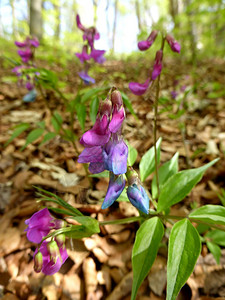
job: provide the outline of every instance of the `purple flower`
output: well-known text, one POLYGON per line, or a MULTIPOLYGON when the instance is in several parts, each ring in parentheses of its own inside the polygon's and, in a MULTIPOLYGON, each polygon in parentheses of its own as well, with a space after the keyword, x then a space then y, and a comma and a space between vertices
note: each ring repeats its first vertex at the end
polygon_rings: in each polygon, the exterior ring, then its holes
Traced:
POLYGON ((152 31, 148 38, 146 39, 148 40, 140 41, 138 44, 138 46, 139 50, 144 51, 150 48, 151 46, 154 42, 158 34, 159 33, 155 30, 153 31, 152 31))
POLYGON ((30 60, 32 56, 32 52, 30 48, 26 48, 25 50, 18 50, 18 53, 21 57, 23 62, 26 63, 30 60))
POLYGON ((94 146, 90 148, 85 148, 79 156, 78 161, 80 163, 90 163, 103 162, 102 149, 102 147, 98 146, 94 146))
POLYGON ((100 50, 92 49, 90 56, 92 58, 98 63, 100 64, 104 63, 105 59, 106 60, 103 56, 105 52, 105 50, 100 50))
POLYGON ((118 198, 122 192, 125 186, 126 182, 123 176, 116 176, 112 173, 110 173, 110 179, 108 189, 104 200, 101 208, 104 209, 105 209, 112 205, 118 198))
POLYGON ((103 156, 105 164, 105 169, 110 171, 114 173, 116 175, 118 175, 126 173, 127 169, 128 148, 126 144, 123 140, 123 139, 116 140, 117 136, 114 140, 110 140, 105 146, 103 149, 103 156))
POLYGON ((87 46, 84 46, 82 50, 82 53, 75 53, 75 54, 79 59, 81 62, 82 64, 85 60, 86 61, 90 59, 90 55, 87 54, 87 46))
POLYGON ((156 53, 155 62, 153 69, 153 70, 152 74, 151 79, 154 80, 160 75, 162 68, 162 64, 163 52, 162 50, 158 50, 156 53))
POLYGON ((175 52, 180 53, 181 47, 179 43, 170 35, 168 34, 166 37, 166 39, 172 51, 175 52))
POLYGON ((43 237, 45 237, 50 231, 52 228, 58 229, 62 227, 62 222, 61 220, 57 220, 51 216, 47 208, 45 208, 33 214, 31 218, 26 220, 25 223, 29 227, 24 231, 27 231, 27 237, 29 241, 36 243, 40 243, 43 237))
POLYGON ((125 111, 123 105, 122 97, 120 93, 120 92, 115 90, 115 91, 112 92, 111 99, 113 106, 112 116, 111 120, 109 124, 109 130, 113 133, 115 133, 120 129, 125 118, 125 111))
POLYGON ((31 45, 36 48, 39 47, 40 44, 37 38, 33 38, 35 39, 30 39, 29 41, 30 45, 31 45))
POLYGON ((172 99, 176 99, 176 98, 178 95, 179 94, 175 91, 171 91, 171 95, 172 99))
POLYGON ((27 81, 26 86, 26 87, 29 91, 33 90, 34 86, 33 85, 30 81, 27 81))
POLYGON ((95 83, 95 79, 89 76, 87 72, 83 71, 82 71, 78 73, 79 77, 83 80, 85 84, 89 85, 91 83, 95 83))
POLYGON ((144 189, 141 185, 133 184, 134 185, 130 185, 127 190, 127 195, 132 205, 134 206, 139 210, 147 214, 148 214, 149 208, 149 199, 144 189))
POLYGON ((58 250, 58 254, 54 258, 49 252, 48 242, 44 241, 43 242, 40 247, 39 252, 37 248, 34 253, 34 267, 35 271, 39 272, 41 271, 46 275, 52 275, 59 271, 62 265, 67 260, 68 256, 67 252, 65 247, 59 247, 58 250), (38 257, 38 261, 39 265, 37 265, 37 262, 36 255, 41 256, 37 253, 42 253, 42 259, 39 258, 41 257, 38 257))
POLYGON ((77 26, 80 30, 85 31, 86 29, 81 23, 79 14, 76 15, 76 20, 77 26))
POLYGON ((101 103, 99 109, 99 111, 97 115, 95 124, 94 124, 93 128, 84 133, 80 141, 80 143, 87 147, 102 146, 106 144, 109 140, 111 134, 108 128, 111 113, 111 109, 112 105, 110 100, 107 99, 101 103))
POLYGON ((148 78, 145 82, 144 84, 139 83, 135 82, 130 82, 129 84, 129 88, 133 94, 138 95, 143 95, 146 91, 151 83, 150 80, 150 78, 148 78))
POLYGON ((23 42, 15 41, 15 45, 20 48, 23 48, 27 46, 27 42, 25 41, 23 42))
POLYGON ((21 65, 22 66, 17 66, 12 69, 12 73, 13 71, 16 75, 17 76, 19 77, 22 76, 22 70, 26 68, 25 66, 21 65))
POLYGON ((91 173, 96 174, 103 172, 105 170, 105 166, 104 162, 97 162, 93 163, 90 163, 89 166, 89 170, 91 173))

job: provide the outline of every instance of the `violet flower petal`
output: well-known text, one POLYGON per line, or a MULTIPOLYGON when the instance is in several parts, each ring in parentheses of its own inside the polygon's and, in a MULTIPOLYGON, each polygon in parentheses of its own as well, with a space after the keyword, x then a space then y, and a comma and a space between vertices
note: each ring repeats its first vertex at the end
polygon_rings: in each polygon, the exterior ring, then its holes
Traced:
POLYGON ((110 179, 108 189, 104 200, 102 204, 102 209, 105 209, 112 205, 119 197, 123 190, 125 186, 126 182, 123 176, 116 177, 113 173, 110 173, 110 179))
POLYGON ((79 77, 83 80, 85 84, 89 85, 91 83, 95 83, 95 79, 91 77, 86 73, 88 72, 82 71, 78 73, 79 77))
POLYGON ((135 82, 130 82, 129 84, 129 88, 133 94, 138 95, 143 95, 146 91, 148 88, 150 84, 150 78, 148 78, 145 82, 144 84, 139 83, 135 82))
POLYGON ((85 148, 79 156, 78 161, 80 163, 90 163, 103 162, 102 149, 103 148, 99 146, 95 146, 90 148, 85 148))
POLYGON ((125 118, 125 111, 123 106, 121 106, 121 107, 118 111, 116 107, 115 107, 112 114, 112 118, 109 124, 109 130, 113 133, 115 133, 120 129, 125 118))
POLYGON ((104 162, 93 162, 95 163, 90 163, 89 166, 89 171, 94 174, 100 173, 104 171, 105 170, 105 166, 104 162))

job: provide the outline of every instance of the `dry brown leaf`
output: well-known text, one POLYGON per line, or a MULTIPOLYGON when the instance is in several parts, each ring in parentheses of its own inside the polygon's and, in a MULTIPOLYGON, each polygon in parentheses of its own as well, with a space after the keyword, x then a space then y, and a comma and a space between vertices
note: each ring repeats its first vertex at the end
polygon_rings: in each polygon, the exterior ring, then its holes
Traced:
POLYGON ((20 237, 20 232, 17 228, 13 227, 9 227, 11 228, 7 228, 5 232, 1 233, 0 238, 0 255, 5 255, 17 250, 20 243, 21 235, 20 237))
POLYGON ((114 289, 110 295, 105 299, 107 300, 121 300, 131 292, 133 276, 133 273, 131 272, 127 274, 122 280, 114 289))
POLYGON ((97 275, 96 266, 94 260, 90 257, 86 259, 85 258, 83 265, 83 269, 85 285, 87 294, 94 292, 96 290, 98 281, 97 280, 97 275))

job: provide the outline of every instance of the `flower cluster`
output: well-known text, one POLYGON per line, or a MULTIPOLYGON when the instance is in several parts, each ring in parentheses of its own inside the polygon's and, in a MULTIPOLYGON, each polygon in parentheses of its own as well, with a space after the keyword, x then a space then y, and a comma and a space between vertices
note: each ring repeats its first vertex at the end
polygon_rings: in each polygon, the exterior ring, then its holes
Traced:
POLYGON ((59 271, 59 270, 68 257, 68 255, 65 246, 65 235, 61 234, 58 235, 48 243, 45 239, 42 243, 42 239, 48 235, 51 230, 58 229, 65 227, 65 223, 63 220, 59 220, 52 217, 47 208, 45 208, 33 214, 31 218, 26 220, 25 224, 29 226, 26 228, 27 236, 28 240, 37 244, 41 243, 41 245, 35 250, 34 255, 34 270, 37 272, 42 272, 47 275, 51 275, 59 271))
MULTIPOLYGON (((102 102, 100 104, 95 124, 94 124, 93 128, 84 133, 80 141, 80 142, 85 148, 81 154, 79 155, 78 162, 83 163, 89 163, 89 171, 92 173, 99 173, 105 170, 110 171, 110 177, 108 189, 102 206, 103 209, 107 208, 113 204, 118 198, 124 189, 125 187, 126 181, 123 174, 127 174, 127 168, 128 148, 122 137, 122 129, 121 131, 122 124, 125 118, 125 112, 122 99, 120 92, 113 88, 106 99, 102 102)), ((133 182, 127 191, 128 197, 133 205, 145 213, 148 213, 149 204, 149 200, 142 186, 135 181, 136 185, 133 182)))
POLYGON ((96 83, 94 79, 88 75, 89 65, 87 62, 91 59, 100 64, 102 64, 105 60, 104 56, 105 50, 98 50, 94 48, 94 41, 99 39, 100 38, 100 34, 99 33, 95 27, 91 27, 87 28, 82 25, 80 20, 80 16, 78 14, 76 17, 77 26, 82 32, 83 30, 83 40, 85 43, 82 49, 82 53, 75 53, 81 62, 81 63, 85 63, 85 66, 84 71, 78 73, 80 77, 84 82, 85 84, 94 83, 96 83))
POLYGON ((34 61, 33 63, 35 48, 39 47, 39 41, 35 38, 31 39, 28 36, 24 42, 15 41, 15 45, 19 48, 17 52, 21 58, 22 60, 22 64, 18 66, 15 67, 12 71, 15 73, 19 80, 18 82, 21 86, 25 85, 25 86, 29 92, 24 98, 24 101, 31 102, 35 100, 36 96, 36 92, 34 89, 35 82, 36 76, 39 74, 35 73, 29 72, 29 69, 32 69, 34 66, 34 61))
MULTIPOLYGON (((136 82, 130 82, 129 84, 129 88, 133 94, 137 95, 141 95, 145 93, 147 89, 151 86, 152 82, 161 74, 162 67, 163 53, 163 48, 162 48, 156 52, 156 54, 153 69, 151 73, 151 75, 143 84, 136 82)), ((148 40, 140 41, 138 45, 139 50, 144 51, 149 49, 154 42, 158 34, 157 30, 153 30, 147 39, 148 40)), ((179 53, 181 48, 179 43, 170 35, 168 34, 164 39, 166 40, 170 47, 172 51, 179 53)), ((164 41, 163 44, 164 46, 164 41)))

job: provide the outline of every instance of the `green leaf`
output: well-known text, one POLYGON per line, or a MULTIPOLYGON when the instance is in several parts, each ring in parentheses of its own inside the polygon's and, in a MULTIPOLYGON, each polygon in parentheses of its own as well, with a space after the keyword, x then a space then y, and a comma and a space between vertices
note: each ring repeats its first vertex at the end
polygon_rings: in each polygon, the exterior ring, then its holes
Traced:
POLYGON ((193 270, 201 250, 201 244, 200 237, 197 231, 188 219, 183 219, 175 224, 172 229, 169 240, 168 260, 167 267, 167 300, 175 300, 180 290, 187 280, 191 274, 193 270))
MULTIPOLYGON (((171 159, 171 160, 167 162, 160 167, 158 171, 159 181, 159 188, 161 189, 162 187, 170 177, 178 172, 178 159, 179 153, 177 152, 171 159)), ((152 181, 152 195, 153 199, 156 199, 158 190, 157 191, 156 176, 155 174, 152 181)))
POLYGON ((39 147, 43 145, 45 143, 49 141, 55 137, 57 136, 57 134, 53 132, 49 132, 45 134, 43 139, 39 146, 39 147))
POLYGON ((8 141, 4 144, 5 148, 9 143, 13 142, 11 141, 20 135, 20 134, 27 130, 30 126, 31 125, 27 123, 23 123, 21 124, 20 124, 14 127, 15 129, 12 134, 8 141))
MULTIPOLYGON (((153 146, 144 154, 140 162, 139 169, 140 167, 140 173, 141 181, 143 182, 155 169, 155 157, 154 146, 153 146)), ((160 147, 162 139, 161 136, 156 143, 157 155, 157 161, 159 164, 160 160, 160 147)))
POLYGON ((61 116, 56 110, 53 114, 52 119, 51 117, 51 122, 57 134, 60 131, 63 121, 61 116))
POLYGON ((53 202, 57 201, 57 203, 66 209, 70 211, 76 215, 77 216, 83 216, 83 215, 79 210, 72 206, 68 203, 66 202, 61 198, 53 193, 52 193, 41 188, 36 186, 34 186, 37 190, 45 194, 37 193, 37 194, 42 197, 47 199, 49 201, 53 200, 53 202), (52 197, 55 199, 50 199, 52 198, 45 196, 47 195, 52 197))
POLYGON ((79 216, 77 217, 73 217, 74 221, 75 220, 82 225, 75 225, 71 227, 71 231, 67 232, 66 235, 67 236, 72 238, 79 239, 84 237, 88 237, 95 233, 99 233, 100 232, 99 223, 97 220, 87 216, 79 216))
POLYGON ((107 87, 99 87, 101 88, 96 88, 88 89, 88 91, 83 94, 81 98, 81 103, 83 104, 87 101, 91 99, 95 96, 101 92, 106 90, 107 89, 109 88, 107 87))
POLYGON ((161 221, 158 217, 154 217, 147 220, 141 225, 136 234, 135 242, 133 247, 132 256, 133 278, 132 293, 131 300, 135 299, 138 289, 143 281, 147 275, 156 257, 160 242, 163 236, 164 232, 164 228, 161 221))
POLYGON ((215 259, 217 264, 220 264, 221 250, 219 246, 218 245, 211 242, 208 242, 207 240, 206 244, 208 248, 212 254, 215 259))
POLYGON ((104 171, 100 173, 94 174, 89 175, 89 177, 100 178, 104 177, 102 178, 108 178, 109 176, 109 171, 107 170, 104 171))
POLYGON ((131 103, 127 95, 122 92, 121 91, 122 98, 125 105, 125 107, 127 107, 131 114, 137 119, 138 119, 138 118, 134 111, 131 103))
POLYGON ((90 118, 93 123, 95 123, 96 119, 96 117, 98 110, 99 105, 99 101, 98 97, 96 97, 92 99, 90 105, 90 118))
POLYGON ((25 145, 20 148, 21 152, 22 151, 30 144, 39 138, 44 133, 45 129, 41 128, 37 128, 37 129, 32 130, 28 135, 26 139, 26 141, 25 145))
POLYGON ((85 105, 81 103, 77 103, 76 108, 78 121, 79 121, 82 131, 84 131, 85 127, 86 110, 86 106, 85 105))
POLYGON ((194 221, 195 220, 200 220, 209 224, 225 225, 225 207, 217 205, 206 205, 197 209, 189 214, 189 218, 194 221))
POLYGON ((220 230, 214 230, 210 231, 204 236, 208 239, 210 239, 210 241, 219 245, 225 247, 225 232, 220 230))
POLYGON ((126 143, 128 147, 128 157, 127 164, 130 166, 132 166, 135 162, 137 158, 138 153, 136 149, 133 147, 126 141, 126 143))
POLYGON ((200 180, 201 180, 204 173, 207 169, 218 161, 218 159, 216 159, 211 162, 201 167, 195 169, 185 170, 177 173, 170 177, 167 181, 162 188, 159 198, 158 204, 157 211, 160 212, 168 208, 184 199, 185 197, 200 180))

